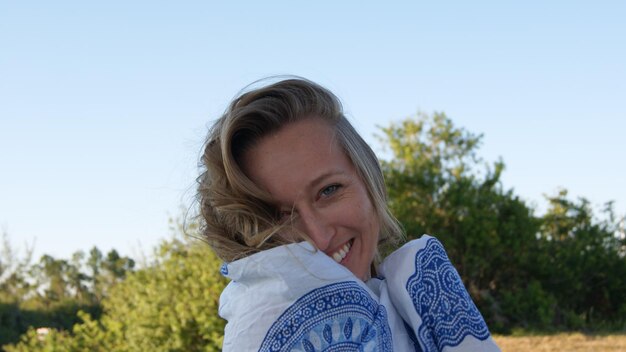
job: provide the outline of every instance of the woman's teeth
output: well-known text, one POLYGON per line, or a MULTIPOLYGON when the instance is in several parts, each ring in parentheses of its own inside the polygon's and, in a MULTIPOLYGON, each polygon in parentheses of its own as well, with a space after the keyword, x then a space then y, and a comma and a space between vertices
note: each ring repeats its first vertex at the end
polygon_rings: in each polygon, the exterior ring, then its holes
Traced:
POLYGON ((338 263, 339 263, 345 258, 351 247, 351 242, 347 242, 345 245, 332 255, 332 258, 338 263))

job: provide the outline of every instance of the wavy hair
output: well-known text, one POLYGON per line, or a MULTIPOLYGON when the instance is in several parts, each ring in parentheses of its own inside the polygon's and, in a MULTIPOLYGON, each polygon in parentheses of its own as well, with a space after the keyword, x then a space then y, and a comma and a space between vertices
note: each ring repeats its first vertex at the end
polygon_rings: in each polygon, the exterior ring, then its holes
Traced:
MULTIPOLYGON (((364 183, 378 217, 380 225, 379 247, 386 244, 395 244, 403 235, 401 227, 386 205, 387 196, 382 171, 374 152, 356 131, 344 115, 341 103, 333 93, 318 84, 302 78, 290 78, 248 91, 235 98, 224 113, 210 129, 201 159, 202 172, 198 179, 198 197, 200 208, 201 234, 222 260, 230 262, 264 250, 288 243, 284 237, 275 235, 287 226, 278 222, 276 210, 268 193, 253 182, 242 172, 241 161, 244 153, 254 147, 261 138, 277 131, 287 124, 307 118, 318 118, 326 122, 334 129, 338 141, 364 183)), ((309 240, 303 233, 303 238, 309 240)))

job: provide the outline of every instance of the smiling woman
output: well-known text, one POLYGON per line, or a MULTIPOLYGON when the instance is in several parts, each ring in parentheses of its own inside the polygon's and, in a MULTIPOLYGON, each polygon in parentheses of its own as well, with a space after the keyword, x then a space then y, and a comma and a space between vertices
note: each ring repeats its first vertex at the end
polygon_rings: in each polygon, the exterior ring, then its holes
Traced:
POLYGON ((236 98, 210 131, 202 160, 206 169, 199 178, 199 197, 204 224, 203 233, 208 242, 225 262, 221 272, 232 280, 220 297, 220 315, 227 320, 223 351, 320 351, 324 350, 411 351, 497 351, 486 325, 439 242, 430 236, 409 242, 382 261, 377 256, 382 245, 396 244, 402 236, 400 227, 387 208, 383 176, 375 155, 346 119, 337 98, 325 88, 304 79, 297 78, 280 81, 248 92, 236 98))

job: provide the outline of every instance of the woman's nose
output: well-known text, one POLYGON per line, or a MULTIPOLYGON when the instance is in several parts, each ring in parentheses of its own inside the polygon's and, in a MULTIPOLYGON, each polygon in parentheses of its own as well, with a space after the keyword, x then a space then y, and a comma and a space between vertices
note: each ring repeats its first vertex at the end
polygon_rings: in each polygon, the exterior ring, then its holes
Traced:
POLYGON ((311 209, 312 210, 299 211, 299 218, 302 229, 311 239, 315 244, 319 250, 325 251, 330 246, 333 235, 332 228, 325 216, 316 211, 311 209))

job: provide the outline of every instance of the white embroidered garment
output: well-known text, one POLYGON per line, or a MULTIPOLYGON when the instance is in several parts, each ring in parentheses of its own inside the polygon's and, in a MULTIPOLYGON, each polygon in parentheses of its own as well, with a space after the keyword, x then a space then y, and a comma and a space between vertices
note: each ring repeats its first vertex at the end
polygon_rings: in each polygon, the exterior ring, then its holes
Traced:
POLYGON ((225 330, 223 351, 411 351, 436 352, 499 351, 491 336, 483 319, 468 294, 439 241, 428 235, 408 243, 385 259, 380 267, 381 277, 372 279, 365 284, 344 267, 306 242, 287 245, 264 251, 223 266, 222 273, 232 280, 221 294, 219 314, 228 321, 225 330))

